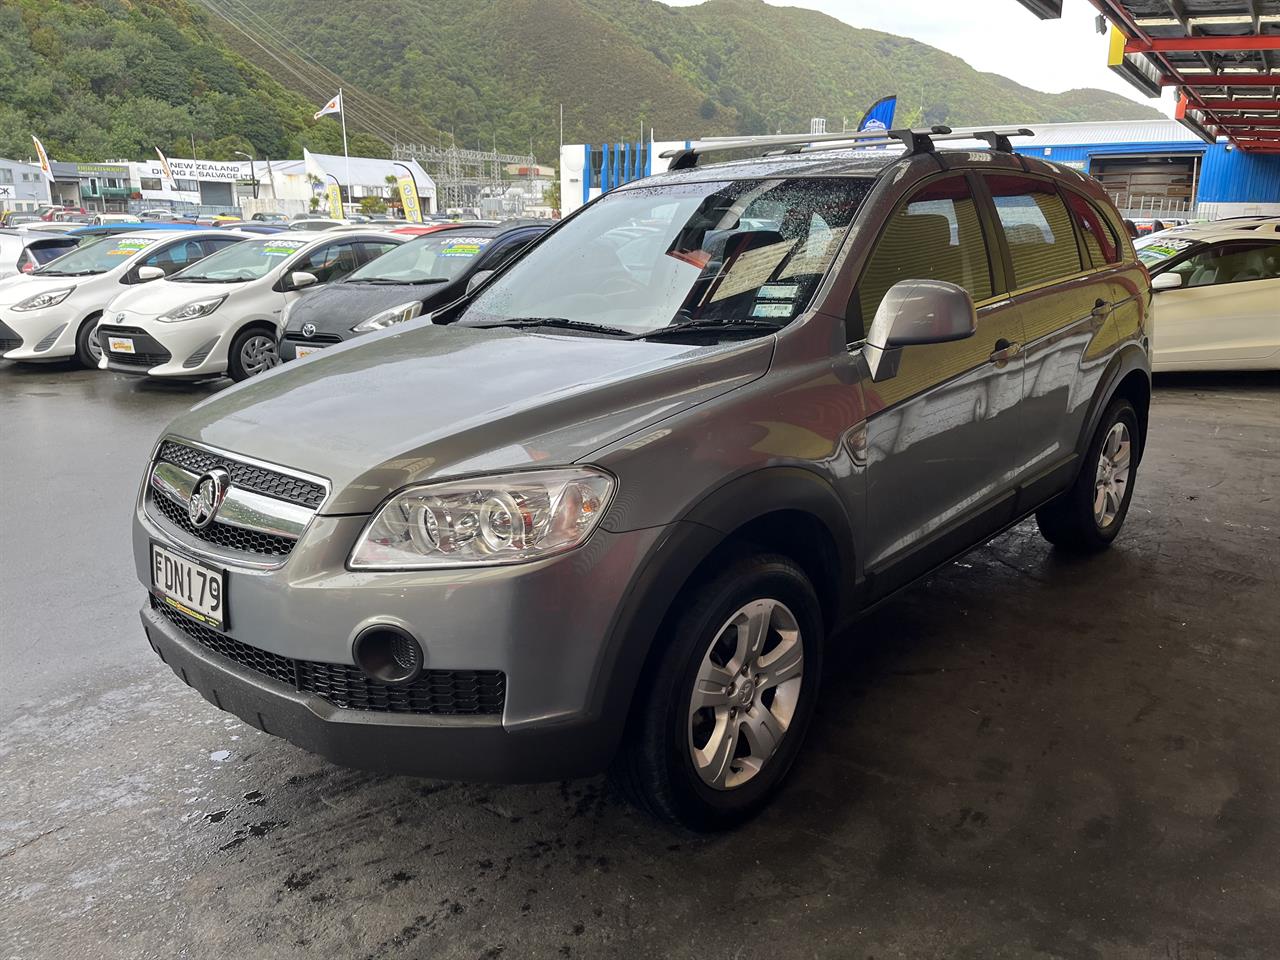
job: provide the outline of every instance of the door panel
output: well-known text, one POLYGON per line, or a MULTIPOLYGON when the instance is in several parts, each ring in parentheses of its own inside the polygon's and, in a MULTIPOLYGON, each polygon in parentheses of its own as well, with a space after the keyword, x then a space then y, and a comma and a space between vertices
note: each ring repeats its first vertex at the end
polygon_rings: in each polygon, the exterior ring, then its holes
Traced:
POLYGON ((867 419, 868 549, 865 566, 872 571, 906 563, 876 589, 885 593, 960 549, 981 539, 1012 519, 1012 487, 1023 436, 1021 406, 1024 364, 1021 354, 1004 363, 989 360, 1000 341, 1023 342, 1021 317, 1005 300, 979 309, 976 335, 955 343, 905 347, 898 376, 887 382, 864 384, 869 409, 884 408, 867 419), (976 519, 966 543, 953 549, 928 549, 952 528, 976 519), (907 556, 923 550, 912 563, 907 556))
POLYGON ((1021 411, 1023 359, 1017 347, 1024 341, 1021 319, 1006 299, 993 294, 998 283, 978 206, 965 175, 950 175, 927 183, 894 212, 878 240, 854 294, 856 308, 867 325, 890 285, 906 279, 937 279, 959 284, 979 301, 976 335, 958 342, 902 347, 898 372, 891 380, 863 382, 867 408, 867 536, 864 564, 871 577, 872 596, 883 595, 1001 527, 1013 514, 1010 475, 1022 446, 1021 411), (993 352, 1011 345, 1010 356, 992 359, 993 352))
POLYGON ((1173 362, 1262 359, 1280 350, 1280 278, 1156 292, 1154 303, 1154 333, 1156 362, 1173 362))

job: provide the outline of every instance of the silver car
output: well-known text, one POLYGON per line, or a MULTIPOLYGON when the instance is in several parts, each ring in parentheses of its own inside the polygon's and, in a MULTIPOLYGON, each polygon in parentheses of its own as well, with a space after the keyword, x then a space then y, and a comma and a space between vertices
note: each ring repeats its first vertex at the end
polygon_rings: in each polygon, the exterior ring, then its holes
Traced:
POLYGON ((726 828, 755 813, 778 788, 801 747, 819 689, 825 644, 857 615, 1031 514, 1057 548, 1085 552, 1106 548, 1122 529, 1144 443, 1150 392, 1149 282, 1117 213, 1097 183, 1074 170, 1013 154, 1001 135, 990 150, 940 151, 928 133, 900 133, 906 150, 841 150, 796 143, 796 152, 705 164, 717 144, 697 145, 673 158, 671 171, 616 189, 577 212, 447 308, 286 366, 217 396, 175 421, 157 444, 135 508, 134 544, 146 635, 158 655, 210 701, 253 725, 344 765, 445 778, 535 782, 607 770, 651 812, 698 830, 726 828))

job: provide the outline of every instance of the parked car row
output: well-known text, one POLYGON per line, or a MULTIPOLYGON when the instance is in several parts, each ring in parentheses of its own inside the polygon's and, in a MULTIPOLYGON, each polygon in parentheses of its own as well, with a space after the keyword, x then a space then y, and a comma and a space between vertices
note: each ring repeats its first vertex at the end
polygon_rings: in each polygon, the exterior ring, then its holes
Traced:
POLYGON ((356 227, 314 232, 281 231, 276 224, 257 225, 268 234, 167 223, 134 224, 131 230, 112 225, 85 228, 79 235, 0 231, 0 255, 11 279, 0 282, 0 357, 30 363, 73 357, 80 365, 157 378, 201 379, 224 374, 237 381, 357 336, 418 317, 452 301, 512 257, 548 228, 547 224, 516 221, 505 225, 440 224, 417 236, 356 227))

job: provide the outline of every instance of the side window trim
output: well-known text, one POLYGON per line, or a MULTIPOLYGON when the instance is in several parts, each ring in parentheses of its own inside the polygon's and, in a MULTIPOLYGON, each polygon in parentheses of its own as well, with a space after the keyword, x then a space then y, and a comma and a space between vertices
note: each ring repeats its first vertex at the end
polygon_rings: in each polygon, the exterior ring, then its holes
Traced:
POLYGON ((993 296, 1005 298, 1012 289, 1014 275, 1011 254, 999 220, 995 205, 984 176, 978 171, 969 171, 970 188, 974 195, 987 247, 992 278, 993 296))

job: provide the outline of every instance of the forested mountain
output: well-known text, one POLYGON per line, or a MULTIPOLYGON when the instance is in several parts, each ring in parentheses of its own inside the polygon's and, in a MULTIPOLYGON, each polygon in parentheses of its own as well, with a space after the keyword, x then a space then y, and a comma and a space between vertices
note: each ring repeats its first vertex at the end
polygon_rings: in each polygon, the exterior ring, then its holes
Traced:
MULTIPOLYGON (((899 121, 958 124, 1142 118, 1159 114, 1132 101, 1096 89, 1051 96, 973 69, 956 57, 912 40, 854 27, 813 11, 767 5, 761 0, 713 0, 677 9, 653 0, 365 0, 344 4, 291 0, 4 0, 0 10, 0 156, 29 157, 31 132, 40 135, 56 160, 150 156, 154 146, 187 156, 193 135, 201 158, 231 159, 233 150, 296 157, 304 144, 317 152, 339 152, 341 134, 334 118, 312 121, 311 114, 333 91, 337 77, 315 79, 317 63, 382 101, 379 114, 358 88, 349 99, 353 132, 372 125, 387 138, 417 135, 439 142, 523 152, 531 146, 543 160, 555 159, 560 103, 564 105, 567 141, 633 139, 652 126, 659 138, 807 129, 810 117, 826 117, 834 129, 857 120, 872 101, 890 92, 900 95, 899 121), (291 64, 312 71, 307 80, 291 64)), ((353 136, 353 153, 385 153, 386 143, 363 133, 353 136)))
MULTIPOLYGON (((234 149, 279 157, 299 155, 303 144, 318 152, 341 152, 340 131, 334 119, 311 120, 317 105, 274 80, 269 69, 254 66, 229 46, 222 24, 199 7, 183 0, 3 0, 0 4, 0 156, 24 160, 33 156, 31 134, 39 135, 54 160, 96 160, 153 156, 155 146, 179 156, 190 156, 192 136, 201 159, 233 159, 234 149)), ((370 139, 361 148, 385 151, 385 145, 370 139)))
MULTIPOLYGON (((954 124, 1151 118, 1157 111, 1099 89, 1055 95, 1032 90, 1000 76, 976 71, 960 59, 922 43, 876 31, 856 29, 816 11, 767 5, 761 0, 709 0, 693 7, 670 7, 655 0, 369 0, 343 6, 306 0, 233 0, 255 12, 337 73, 409 109, 465 144, 525 150, 532 138, 541 157, 554 157, 560 102, 565 105, 565 138, 572 143, 637 137, 642 126, 654 126, 658 137, 806 130, 810 117, 825 117, 836 130, 846 116, 853 125, 873 101, 889 93, 900 94, 900 121, 954 124)), ((207 0, 211 6, 226 6, 231 0, 207 0)))

